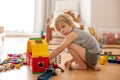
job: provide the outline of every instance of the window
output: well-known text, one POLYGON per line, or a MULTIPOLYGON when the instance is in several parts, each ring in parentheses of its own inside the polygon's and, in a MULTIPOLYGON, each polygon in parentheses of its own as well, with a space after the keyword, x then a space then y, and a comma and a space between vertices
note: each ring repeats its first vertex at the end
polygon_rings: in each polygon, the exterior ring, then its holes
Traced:
POLYGON ((35 0, 0 0, 0 25, 3 25, 5 27, 5 31, 8 32, 23 32, 21 33, 26 32, 33 32, 34 28, 34 18, 35 0))

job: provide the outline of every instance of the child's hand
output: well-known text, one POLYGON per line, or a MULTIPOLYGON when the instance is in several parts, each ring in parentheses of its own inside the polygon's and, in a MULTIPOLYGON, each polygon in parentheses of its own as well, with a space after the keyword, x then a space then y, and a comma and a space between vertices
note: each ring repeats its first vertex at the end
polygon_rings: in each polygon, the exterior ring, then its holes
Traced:
POLYGON ((67 67, 72 65, 72 62, 70 61, 66 61, 64 65, 66 67, 67 69, 67 67))
POLYGON ((68 70, 72 70, 72 62, 70 61, 66 61, 64 65, 65 65, 65 66, 68 70))

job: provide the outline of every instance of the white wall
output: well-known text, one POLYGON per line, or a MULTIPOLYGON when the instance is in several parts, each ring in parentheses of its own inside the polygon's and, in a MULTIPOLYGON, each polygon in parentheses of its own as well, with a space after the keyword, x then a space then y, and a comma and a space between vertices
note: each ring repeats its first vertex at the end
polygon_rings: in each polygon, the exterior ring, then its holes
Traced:
POLYGON ((116 31, 120 31, 120 4, 120 0, 80 0, 80 5, 81 5, 80 7, 81 11, 81 15, 82 21, 87 29, 88 26, 92 26, 95 27, 96 31, 102 32, 100 31, 113 31, 114 29, 114 33, 116 31), (117 30, 118 28, 119 30, 117 30))
POLYGON ((88 26, 92 25, 91 24, 91 0, 80 0, 80 11, 81 19, 81 23, 82 21, 85 27, 85 30, 88 31, 88 26))
POLYGON ((103 31, 107 31, 112 30, 113 31, 114 29, 114 33, 117 29, 120 29, 120 0, 92 0, 92 1, 91 5, 92 4, 91 8, 92 6, 91 11, 91 25, 95 27, 97 30, 97 31, 101 31, 99 32, 103 31))

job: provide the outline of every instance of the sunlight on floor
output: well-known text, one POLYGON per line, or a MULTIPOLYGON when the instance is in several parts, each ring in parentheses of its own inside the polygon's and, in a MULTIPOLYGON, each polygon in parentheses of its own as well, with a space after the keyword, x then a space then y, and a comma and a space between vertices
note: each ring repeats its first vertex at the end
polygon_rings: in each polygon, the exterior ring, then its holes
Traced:
POLYGON ((27 44, 27 42, 29 38, 28 37, 24 38, 26 37, 6 37, 4 43, 1 42, 0 45, 0 54, 1 58, 5 58, 7 54, 11 54, 24 53, 26 52, 27 44))

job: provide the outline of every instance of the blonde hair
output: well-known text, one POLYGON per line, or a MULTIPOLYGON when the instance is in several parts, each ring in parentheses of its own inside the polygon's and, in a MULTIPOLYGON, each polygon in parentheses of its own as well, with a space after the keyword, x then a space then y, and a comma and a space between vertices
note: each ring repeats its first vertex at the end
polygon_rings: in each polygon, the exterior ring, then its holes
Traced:
POLYGON ((58 28, 61 27, 62 24, 65 23, 69 25, 70 27, 74 27, 74 25, 73 20, 71 16, 67 14, 61 14, 57 16, 54 23, 55 28, 58 32, 58 28))
POLYGON ((75 13, 71 10, 67 10, 69 11, 65 11, 64 14, 66 14, 70 15, 73 19, 73 21, 78 22, 79 22, 79 17, 75 16, 75 13))

